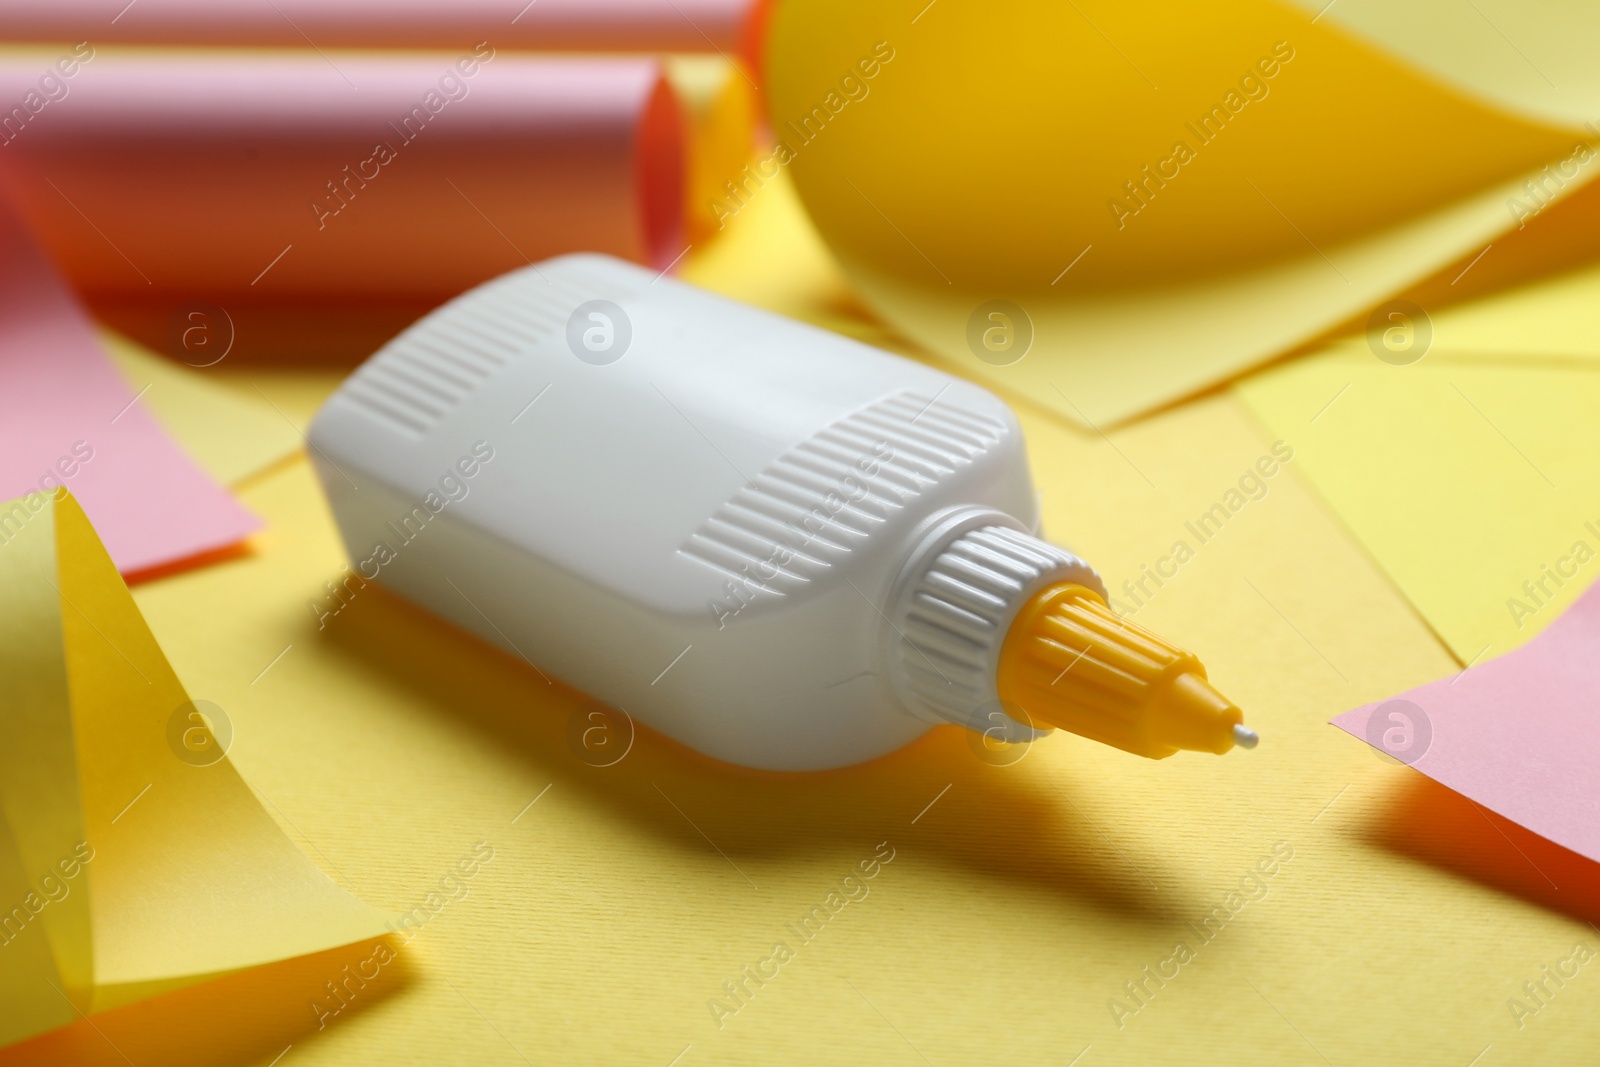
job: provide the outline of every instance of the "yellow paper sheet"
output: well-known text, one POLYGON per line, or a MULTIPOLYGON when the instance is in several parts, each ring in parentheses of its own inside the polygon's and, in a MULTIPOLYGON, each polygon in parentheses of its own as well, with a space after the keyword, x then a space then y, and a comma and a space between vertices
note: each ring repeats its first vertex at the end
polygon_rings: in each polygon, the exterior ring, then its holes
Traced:
POLYGON ((293 454, 304 443, 296 429, 259 397, 207 379, 203 371, 187 368, 154 353, 115 331, 101 328, 99 338, 109 355, 151 413, 196 462, 216 480, 232 486, 293 454))
MULTIPOLYGON (((860 1062, 1153 1064, 1198 1062, 1466 1064, 1492 1046, 1482 1062, 1584 1063, 1600 1037, 1600 988, 1588 968, 1519 1028, 1506 1003, 1581 940, 1600 946, 1585 920, 1600 922, 1583 880, 1508 826, 1498 828, 1325 724, 1336 712, 1453 671, 1455 663, 1391 583, 1303 483, 1297 453, 1160 588, 1145 576, 1274 444, 1228 393, 1099 435, 1019 407, 1049 535, 1092 559, 1124 601, 1144 582, 1136 619, 1194 647, 1265 738, 1256 752, 1149 763, 1066 735, 1047 738, 1008 767, 983 762, 954 727, 870 765, 812 776, 761 775, 714 765, 642 729, 621 761, 601 767, 578 738, 594 725, 583 698, 374 586, 358 590, 319 628, 346 560, 312 472, 301 460, 243 490, 273 533, 249 559, 141 584, 136 598, 181 674, 231 713, 242 740, 232 757, 329 868, 343 871, 364 899, 427 919, 397 947, 403 977, 362 992, 320 1030, 308 999, 329 975, 326 962, 247 988, 216 982, 213 1001, 180 994, 96 1017, 105 1040, 82 1024, 0 1055, 0 1064, 114 1064, 150 1062, 296 1064, 595 1061, 701 1064, 860 1062), (808 942, 788 931, 884 842, 895 858, 808 942), (1281 841, 1293 854, 1212 938, 1195 935, 1281 841), (760 986, 744 974, 789 940, 795 957, 760 986), (1171 980, 1148 979, 1182 940, 1196 951, 1171 980), (741 980, 751 993, 730 1017, 709 1009, 741 980), (454 874, 483 844, 494 853, 469 879, 454 874)), ((697 280, 863 336, 887 336, 856 312, 828 261, 779 197, 763 198, 686 267, 697 280)), ((260 384, 293 417, 339 383, 334 372, 287 372, 260 384)))
MULTIPOLYGON (((1470 96, 1324 20, 1270 0, 1202 6, 1167 0, 1150 5, 1027 3, 991 8, 882 0, 828 0, 777 9, 768 65, 771 121, 781 146, 762 174, 791 170, 807 209, 862 296, 893 325, 966 373, 1083 424, 1110 425, 1182 398, 1336 327, 1393 293, 1475 253, 1516 225, 1555 227, 1568 199, 1599 170, 1588 129, 1490 97, 1492 77, 1470 96)), ((1591 250, 1600 239, 1592 204, 1568 215, 1562 232, 1591 250)), ((1565 92, 1574 105, 1600 115, 1600 94, 1578 85, 1565 92)), ((1464 7, 1443 24, 1479 17, 1464 7)))
POLYGON ((64 490, 53 497, 37 493, 0 506, 0 585, 6 610, 0 614, 0 674, 7 678, 6 744, 0 747, 0 799, 7 829, 0 839, 0 881, 6 891, 6 944, 0 948, 0 1044, 70 1023, 74 1015, 102 1011, 235 970, 321 951, 383 933, 383 917, 337 886, 287 838, 225 755, 236 734, 225 709, 189 699, 80 508, 64 490))
POLYGON ((1298 442, 1298 468, 1464 663, 1477 662, 1522 644, 1546 625, 1600 574, 1600 418, 1600 374, 1596 370, 1454 362, 1429 356, 1411 366, 1392 366, 1379 361, 1360 339, 1258 374, 1239 384, 1240 395, 1270 432, 1298 442))
POLYGON ((1426 311, 1433 336, 1428 359, 1470 358, 1515 363, 1542 362, 1596 365, 1600 358, 1600 265, 1586 265, 1581 268, 1463 303, 1434 306, 1426 298, 1416 303, 1426 311))
MULTIPOLYGON (((1583 923, 1378 841, 1411 778, 1324 725, 1329 714, 1451 670, 1454 665, 1391 587, 1294 478, 1291 465, 1139 611, 1139 620, 1194 645, 1266 738, 1255 753, 1150 763, 1061 735, 1036 745, 1013 767, 986 765, 953 728, 869 766, 815 776, 760 775, 720 768, 644 731, 617 765, 593 767, 568 740, 584 699, 375 587, 360 592, 321 630, 307 605, 344 559, 310 470, 299 462, 245 492, 281 537, 254 558, 141 586, 139 598, 185 674, 230 709, 254 743, 239 762, 364 896, 400 912, 422 904, 461 858, 487 842, 494 857, 398 951, 416 963, 411 979, 379 999, 358 999, 323 1031, 282 1032, 297 1012, 311 1022, 303 989, 226 1004, 229 1025, 265 1029, 250 1057, 197 1056, 189 1062, 268 1062, 290 1044, 299 1063, 623 1061, 722 1063, 921 1062, 907 1040, 936 1064, 991 1063, 999 1048, 1021 1062, 1068 1062, 1089 1046, 1095 1063, 1318 1061, 1277 1009, 1334 1062, 1466 1063, 1490 1042, 1548 1063, 1585 1051, 1599 1035, 1600 991, 1574 982, 1537 1025, 1515 1030, 1504 1006, 1521 981, 1588 933, 1583 923), (882 842, 895 852, 869 889, 806 944, 787 931, 882 842), (1203 946, 1191 932, 1281 840, 1294 851, 1267 889, 1203 946), (1186 939, 1197 957, 1120 1027, 1108 1005, 1186 939), (784 940, 796 956, 719 1026, 707 1005, 784 940), (1433 977, 1423 1022, 1406 996, 1420 965, 1433 977), (1044 1010, 1006 1014, 1021 980, 1044 1010), (593 1008, 601 988, 625 1007, 626 1025, 593 1008)), ((1113 588, 1141 576, 1271 445, 1224 396, 1099 439, 1023 413, 1051 532, 1097 561, 1113 588)), ((96 1022, 134 1062, 163 1060, 179 1009, 156 1002, 143 1018, 113 1012, 96 1022)), ((88 1043, 68 1061, 50 1041, 2 1063, 121 1063, 88 1043)), ((1482 833, 1465 851, 1505 868, 1520 860, 1497 834, 1482 833)))

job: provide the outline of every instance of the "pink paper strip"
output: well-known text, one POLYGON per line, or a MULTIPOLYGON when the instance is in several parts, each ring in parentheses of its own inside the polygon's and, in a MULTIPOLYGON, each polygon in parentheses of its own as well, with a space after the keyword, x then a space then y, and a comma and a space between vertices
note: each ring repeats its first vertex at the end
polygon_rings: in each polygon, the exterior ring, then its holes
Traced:
POLYGON ((604 52, 724 52, 755 60, 768 3, 762 0, 401 0, 137 0, 0 0, 0 21, 7 39, 54 43, 86 39, 96 44, 128 43, 237 44, 256 46, 319 47, 462 48, 484 39, 503 49, 604 52))
MULTIPOLYGON (((0 201, 0 502, 64 484, 79 500, 118 567, 124 573, 150 569, 236 543, 261 524, 197 467, 149 416, 96 341, 86 313, 64 285, 9 206, 0 201)), ((25 507, 0 510, 0 549, 31 516, 25 507)))
POLYGON ((1600 861, 1600 774, 1595 769, 1600 750, 1600 584, 1596 584, 1543 633, 1524 647, 1451 678, 1435 681, 1390 700, 1353 710, 1333 720, 1333 724, 1492 810, 1589 859, 1600 861))

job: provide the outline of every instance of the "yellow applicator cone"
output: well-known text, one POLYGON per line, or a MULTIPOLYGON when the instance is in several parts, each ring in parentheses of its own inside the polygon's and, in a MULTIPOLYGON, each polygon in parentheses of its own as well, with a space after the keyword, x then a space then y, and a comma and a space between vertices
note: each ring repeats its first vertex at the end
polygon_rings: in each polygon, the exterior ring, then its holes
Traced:
POLYGON ((1099 595, 1082 585, 1063 583, 1044 588, 1023 605, 1008 630, 998 661, 997 684, 1000 701, 1020 707, 1033 719, 1149 758, 1165 758, 1180 750, 1226 753, 1234 747, 1255 748, 1257 735, 1243 725, 1242 711, 1208 683, 1204 666, 1190 653, 1113 613, 1099 595))

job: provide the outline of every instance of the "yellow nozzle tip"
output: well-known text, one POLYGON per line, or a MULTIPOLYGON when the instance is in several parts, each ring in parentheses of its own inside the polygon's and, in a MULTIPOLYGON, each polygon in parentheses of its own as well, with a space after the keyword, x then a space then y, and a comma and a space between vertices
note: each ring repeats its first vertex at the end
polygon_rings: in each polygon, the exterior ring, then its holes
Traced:
POLYGON ((1200 662, 1191 654, 1112 612, 1096 592, 1065 582, 1038 592, 1015 617, 1002 648, 997 679, 1001 699, 1015 704, 1030 717, 1140 755, 1161 759, 1181 750, 1226 753, 1235 747, 1254 748, 1260 738, 1244 725, 1241 709, 1212 687, 1200 662))
POLYGON ((1237 738, 1234 727, 1242 725, 1242 712, 1211 685, 1201 671, 1187 671, 1176 676, 1164 685, 1158 682, 1151 691, 1144 710, 1150 739, 1180 750, 1205 751, 1222 754, 1236 746, 1237 738))

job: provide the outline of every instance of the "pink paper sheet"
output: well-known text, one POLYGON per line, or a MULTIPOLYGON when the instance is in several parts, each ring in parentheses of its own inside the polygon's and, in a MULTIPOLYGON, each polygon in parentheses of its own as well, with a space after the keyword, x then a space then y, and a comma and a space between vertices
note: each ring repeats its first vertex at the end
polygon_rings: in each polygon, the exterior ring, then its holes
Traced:
POLYGON ((766 0, 497 0, 137 0, 0 0, 0 20, 6 39, 50 42, 86 39, 96 44, 130 43, 237 44, 256 46, 318 47, 467 48, 484 39, 503 49, 604 52, 721 52, 756 60, 768 5, 766 0))
MULTIPOLYGON (((65 484, 81 503, 120 570, 125 574, 157 567, 236 543, 261 523, 199 469, 149 416, 94 338, 88 318, 9 206, 0 201, 0 502, 65 484)), ((25 507, 0 509, 0 549, 32 517, 25 507)))
POLYGON ((1333 720, 1333 724, 1412 766, 1462 795, 1589 859, 1600 861, 1600 713, 1600 587, 1597 583, 1544 632, 1526 646, 1453 677, 1435 681, 1390 700, 1353 710, 1333 720))

